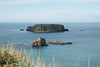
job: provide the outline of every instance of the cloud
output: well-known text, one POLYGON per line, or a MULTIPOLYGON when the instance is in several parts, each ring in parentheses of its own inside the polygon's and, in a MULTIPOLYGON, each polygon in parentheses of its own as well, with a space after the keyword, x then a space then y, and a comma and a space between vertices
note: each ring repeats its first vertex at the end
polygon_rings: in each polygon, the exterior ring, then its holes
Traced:
POLYGON ((100 2, 100 0, 76 0, 76 2, 84 2, 82 3, 91 2, 100 2))
POLYGON ((12 5, 21 4, 25 4, 38 2, 45 1, 43 0, 8 0, 10 1, 5 0, 1 1, 3 0, 0 0, 0 5, 12 5))
POLYGON ((0 5, 11 5, 24 4, 34 3, 41 2, 58 2, 62 0, 0 0, 0 5))
POLYGON ((39 2, 67 2, 80 3, 93 2, 100 2, 100 0, 0 0, 0 5, 11 5, 22 4, 26 4, 39 2))
POLYGON ((87 22, 90 21, 88 22, 95 21, 100 21, 99 17, 100 19, 100 12, 95 12, 91 11, 93 12, 90 11, 86 12, 88 11, 84 12, 85 11, 81 12, 77 12, 71 11, 73 12, 69 11, 70 12, 67 11, 63 12, 65 11, 60 12, 62 11, 54 12, 56 11, 52 12, 41 12, 43 11, 39 12, 25 13, 23 12, 24 13, 20 12, 22 13, 16 13, 18 14, 14 13, 13 14, 11 13, 6 13, 6 15, 4 11, 4 13, 0 13, 0 20, 4 21, 4 22, 8 20, 4 20, 7 19, 9 20, 7 21, 20 21, 18 22, 23 21, 24 22, 25 21, 41 22, 48 21, 52 21, 59 22, 57 21, 62 22, 64 21, 65 22, 72 22, 76 21, 74 22, 80 21, 84 21, 82 22, 87 21, 87 22))

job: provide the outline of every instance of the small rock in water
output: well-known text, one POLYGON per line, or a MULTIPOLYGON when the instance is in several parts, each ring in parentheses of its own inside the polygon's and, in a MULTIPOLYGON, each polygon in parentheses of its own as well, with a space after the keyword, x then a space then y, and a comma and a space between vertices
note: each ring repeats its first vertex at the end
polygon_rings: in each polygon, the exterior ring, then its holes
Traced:
POLYGON ((20 29, 20 31, 24 31, 24 29, 20 29))
POLYGON ((65 42, 53 41, 48 42, 51 44, 58 44, 63 45, 72 44, 72 42, 65 42))
POLYGON ((82 31, 84 30, 79 30, 82 31))

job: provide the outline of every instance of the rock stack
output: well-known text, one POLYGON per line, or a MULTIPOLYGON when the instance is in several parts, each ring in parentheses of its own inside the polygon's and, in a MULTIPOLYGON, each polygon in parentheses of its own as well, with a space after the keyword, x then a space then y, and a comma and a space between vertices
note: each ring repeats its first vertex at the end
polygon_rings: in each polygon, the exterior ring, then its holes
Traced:
POLYGON ((48 45, 45 39, 40 37, 39 36, 38 41, 37 39, 34 43, 33 41, 31 45, 34 46, 48 46, 48 45))

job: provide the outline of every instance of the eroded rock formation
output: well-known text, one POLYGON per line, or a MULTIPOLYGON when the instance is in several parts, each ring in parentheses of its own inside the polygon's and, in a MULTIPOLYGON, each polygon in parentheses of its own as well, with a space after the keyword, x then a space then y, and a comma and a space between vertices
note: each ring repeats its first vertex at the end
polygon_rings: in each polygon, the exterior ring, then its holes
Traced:
POLYGON ((34 46, 48 46, 48 45, 45 39, 40 37, 39 36, 38 41, 37 39, 34 43, 33 41, 31 45, 34 46))

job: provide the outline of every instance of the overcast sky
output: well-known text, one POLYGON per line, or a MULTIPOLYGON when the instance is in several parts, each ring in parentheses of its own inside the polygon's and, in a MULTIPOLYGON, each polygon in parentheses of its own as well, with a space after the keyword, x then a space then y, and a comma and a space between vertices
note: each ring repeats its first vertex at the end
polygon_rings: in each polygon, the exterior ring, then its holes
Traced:
POLYGON ((100 22, 100 0, 0 0, 0 22, 100 22))

